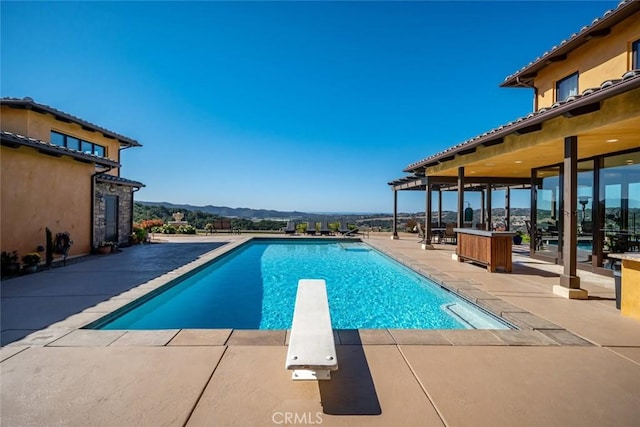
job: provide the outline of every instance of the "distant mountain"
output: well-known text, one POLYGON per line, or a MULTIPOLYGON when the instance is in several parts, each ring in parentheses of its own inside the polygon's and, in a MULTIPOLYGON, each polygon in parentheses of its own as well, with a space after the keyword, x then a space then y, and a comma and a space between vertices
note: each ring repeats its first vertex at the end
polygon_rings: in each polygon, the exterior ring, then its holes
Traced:
POLYGON ((173 209, 182 209, 194 211, 200 211, 217 215, 228 218, 261 219, 288 219, 293 220, 307 218, 321 217, 323 215, 306 213, 297 211, 281 211, 260 209, 242 208, 233 208, 221 206, 205 205, 207 206, 197 206, 186 204, 175 204, 168 202, 157 202, 137 201, 137 203, 148 206, 164 206, 173 209))

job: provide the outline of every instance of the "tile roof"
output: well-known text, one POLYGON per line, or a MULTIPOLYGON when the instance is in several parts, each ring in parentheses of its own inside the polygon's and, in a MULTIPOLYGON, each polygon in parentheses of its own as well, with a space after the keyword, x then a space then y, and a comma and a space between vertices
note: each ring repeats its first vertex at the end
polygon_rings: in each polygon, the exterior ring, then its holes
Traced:
POLYGON ((5 131, 0 131, 0 138, 2 145, 14 147, 23 146, 34 148, 43 153, 58 156, 66 155, 78 160, 107 167, 120 167, 119 163, 113 160, 106 158, 56 145, 36 139, 5 131))
POLYGON ((102 133, 105 137, 118 140, 121 144, 131 147, 138 147, 142 145, 139 142, 133 139, 114 132, 86 121, 70 114, 61 111, 47 105, 36 103, 32 98, 26 97, 22 99, 21 98, 0 98, 0 105, 6 105, 12 107, 32 110, 41 113, 48 113, 54 116, 55 118, 65 122, 72 122, 78 124, 84 128, 102 133))
POLYGON ((96 176, 97 181, 106 182, 111 182, 120 185, 130 186, 137 187, 145 187, 145 185, 140 182, 111 175, 107 174, 100 174, 96 176))
POLYGON ((405 168, 403 172, 415 172, 419 169, 428 165, 463 152, 476 146, 505 136, 528 127, 539 124, 545 121, 576 110, 582 107, 640 87, 640 70, 633 70, 624 74, 621 79, 606 80, 598 87, 585 89, 581 94, 569 97, 566 101, 556 102, 551 107, 543 108, 477 136, 456 145, 438 153, 411 164, 405 168))
POLYGON ((505 87, 529 87, 526 81, 536 74, 538 71, 553 62, 564 59, 565 55, 594 38, 608 34, 609 29, 614 25, 627 18, 640 10, 640 0, 622 0, 615 9, 606 11, 601 18, 596 18, 589 24, 582 27, 577 33, 573 33, 568 39, 562 41, 516 72, 506 77, 500 86, 505 87))

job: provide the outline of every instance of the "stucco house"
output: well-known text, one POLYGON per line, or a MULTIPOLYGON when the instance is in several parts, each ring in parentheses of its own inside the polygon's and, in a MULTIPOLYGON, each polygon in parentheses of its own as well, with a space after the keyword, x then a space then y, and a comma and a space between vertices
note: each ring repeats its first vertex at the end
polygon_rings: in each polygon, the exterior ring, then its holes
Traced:
POLYGON ((524 88, 533 91, 534 107, 531 113, 447 149, 412 163, 403 170, 410 175, 390 182, 397 212, 397 191, 412 190, 426 191, 426 232, 428 242, 432 235, 432 197, 437 200, 442 191, 457 191, 457 228, 465 228, 465 192, 481 192, 481 219, 472 225, 492 231, 492 193, 501 190, 505 193, 506 225, 509 229, 509 190, 513 188, 531 188, 530 256, 563 265, 563 274, 553 292, 569 298, 587 298, 587 291, 581 288, 577 268, 613 277, 614 261, 608 256, 611 252, 640 252, 640 0, 623 0, 612 10, 608 11, 554 46, 516 72, 506 77, 501 86, 507 88, 524 88))
POLYGON ((30 99, 0 98, 1 149, 0 154, 1 177, 0 200, 0 243, 2 251, 18 251, 19 256, 46 246, 45 228, 49 228, 53 234, 68 232, 73 242, 69 255, 89 254, 102 240, 127 244, 132 230, 134 192, 145 186, 140 182, 120 177, 120 150, 142 146, 137 141, 30 99))

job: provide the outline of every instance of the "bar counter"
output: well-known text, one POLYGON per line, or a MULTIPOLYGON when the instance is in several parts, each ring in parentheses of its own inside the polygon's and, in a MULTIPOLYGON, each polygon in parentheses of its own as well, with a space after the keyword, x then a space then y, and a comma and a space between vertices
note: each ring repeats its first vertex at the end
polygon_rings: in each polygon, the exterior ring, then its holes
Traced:
POLYGON ((512 272, 512 245, 513 237, 517 233, 509 231, 489 231, 467 228, 453 228, 457 235, 457 246, 456 253, 459 263, 467 260, 482 264, 486 266, 488 271, 495 272, 500 268, 507 272, 512 272))

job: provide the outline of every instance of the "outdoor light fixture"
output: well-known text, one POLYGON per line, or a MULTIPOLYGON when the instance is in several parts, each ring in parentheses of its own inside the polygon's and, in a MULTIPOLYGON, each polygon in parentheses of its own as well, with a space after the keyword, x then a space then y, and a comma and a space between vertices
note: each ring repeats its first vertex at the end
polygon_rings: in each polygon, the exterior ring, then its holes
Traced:
POLYGON ((612 143, 617 142, 620 140, 618 139, 609 139, 605 141, 608 143, 612 143))

